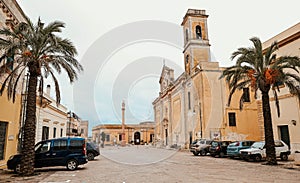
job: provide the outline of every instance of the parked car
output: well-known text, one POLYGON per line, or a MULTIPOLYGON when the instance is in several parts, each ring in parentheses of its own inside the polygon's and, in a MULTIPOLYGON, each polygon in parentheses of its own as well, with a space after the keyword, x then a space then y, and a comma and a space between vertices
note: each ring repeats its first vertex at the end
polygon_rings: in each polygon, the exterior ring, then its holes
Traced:
POLYGON ((223 157, 227 155, 227 146, 232 142, 230 141, 212 141, 211 145, 209 149, 210 155, 214 157, 216 156, 223 157))
MULTIPOLYGON (((58 166, 65 166, 69 170, 75 170, 80 165, 84 164, 88 162, 86 155, 86 144, 84 138, 74 137, 68 137, 64 138, 61 138, 45 140, 37 143, 35 146, 35 162, 34 166, 37 168, 43 167, 58 166)), ((7 168, 13 170, 17 173, 21 172, 20 171, 20 167, 22 155, 18 154, 10 157, 7 163, 7 168)))
MULTIPOLYGON (((261 160, 266 158, 266 154, 265 141, 261 141, 259 142, 255 142, 250 148, 246 149, 240 150, 241 156, 243 159, 248 160, 253 159, 251 160, 257 161, 261 161, 261 160)), ((290 151, 289 148, 283 141, 279 140, 275 140, 275 145, 276 157, 279 158, 280 156, 281 160, 285 160, 284 161, 288 160, 288 155, 290 155, 290 151)))
POLYGON ((86 145, 87 153, 87 157, 89 161, 94 160, 95 157, 100 155, 99 146, 95 144, 92 142, 88 142, 86 143, 87 147, 86 145))
POLYGON ((196 156, 200 154, 202 156, 206 155, 209 151, 210 143, 211 145, 212 140, 204 139, 196 139, 191 145, 190 152, 191 152, 196 156))
POLYGON ((227 150, 227 156, 229 156, 231 158, 240 157, 240 151, 241 149, 245 149, 250 148, 250 146, 256 141, 236 141, 238 142, 234 142, 228 145, 227 150))

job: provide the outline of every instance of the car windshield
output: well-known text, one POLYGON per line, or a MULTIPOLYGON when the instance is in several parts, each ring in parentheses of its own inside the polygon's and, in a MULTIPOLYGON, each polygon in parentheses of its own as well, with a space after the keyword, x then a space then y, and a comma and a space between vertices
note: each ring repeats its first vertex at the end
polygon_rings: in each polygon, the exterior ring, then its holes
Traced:
POLYGON ((205 140, 201 140, 200 143, 201 144, 205 144, 207 142, 205 140))
POLYGON ((211 141, 206 141, 206 144, 211 144, 211 141))
POLYGON ((191 143, 193 144, 196 144, 199 140, 195 140, 191 143))
POLYGON ((93 143, 89 143, 91 142, 87 143, 89 145, 93 148, 94 148, 94 149, 98 147, 93 143))
POLYGON ((234 142, 228 145, 231 147, 232 146, 239 146, 240 143, 238 142, 234 142))
POLYGON ((210 145, 214 146, 218 146, 218 142, 212 142, 212 144, 210 145))
POLYGON ((263 148, 265 143, 263 142, 256 142, 250 147, 255 148, 263 148))

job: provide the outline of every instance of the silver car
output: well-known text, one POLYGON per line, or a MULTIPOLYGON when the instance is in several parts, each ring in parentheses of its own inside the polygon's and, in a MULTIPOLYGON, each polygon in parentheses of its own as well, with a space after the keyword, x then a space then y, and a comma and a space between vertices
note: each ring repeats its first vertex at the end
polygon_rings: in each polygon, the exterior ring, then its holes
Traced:
POLYGON ((209 151, 209 148, 211 144, 212 140, 208 139, 196 139, 191 145, 190 152, 191 152, 196 156, 198 156, 200 154, 202 156, 206 155, 209 151))

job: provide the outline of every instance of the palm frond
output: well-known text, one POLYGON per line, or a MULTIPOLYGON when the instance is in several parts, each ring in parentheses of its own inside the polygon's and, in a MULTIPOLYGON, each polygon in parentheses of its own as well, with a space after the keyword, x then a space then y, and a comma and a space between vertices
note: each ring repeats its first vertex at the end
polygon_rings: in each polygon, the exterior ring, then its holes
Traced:
POLYGON ((237 82, 231 85, 233 86, 229 87, 230 89, 229 97, 228 99, 227 106, 230 106, 231 101, 232 97, 232 96, 235 92, 237 90, 242 90, 244 88, 248 87, 248 86, 251 81, 248 79, 249 80, 244 80, 238 83, 237 82))
POLYGON ((20 69, 20 71, 17 77, 13 87, 13 96, 12 94, 13 98, 13 102, 15 102, 16 96, 17 87, 19 83, 19 79, 20 79, 22 75, 23 77, 23 72, 25 71, 26 67, 22 67, 24 68, 20 69))
POLYGON ((276 107, 277 111, 278 118, 279 116, 280 118, 280 108, 278 96, 277 92, 274 88, 273 91, 276 107))
POLYGON ((57 106, 59 104, 61 99, 60 96, 60 91, 59 84, 57 79, 52 71, 50 71, 50 75, 51 75, 54 82, 56 96, 56 100, 57 106))
POLYGON ((289 89, 290 93, 297 96, 300 101, 300 86, 295 84, 293 81, 286 81, 285 84, 289 89))
POLYGON ((276 60, 276 54, 273 53, 278 49, 277 41, 276 43, 276 41, 272 43, 270 47, 266 50, 265 57, 264 57, 266 62, 265 65, 266 66, 267 66, 271 65, 272 61, 276 60))

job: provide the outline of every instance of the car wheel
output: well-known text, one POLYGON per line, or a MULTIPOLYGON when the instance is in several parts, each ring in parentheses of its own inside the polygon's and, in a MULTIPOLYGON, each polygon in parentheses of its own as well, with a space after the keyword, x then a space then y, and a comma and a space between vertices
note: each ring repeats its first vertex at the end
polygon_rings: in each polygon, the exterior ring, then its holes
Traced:
POLYGON ((14 172, 18 174, 22 173, 21 172, 21 164, 19 163, 17 163, 14 169, 14 172))
POLYGON ((281 154, 280 158, 281 158, 282 161, 287 161, 288 159, 288 155, 286 154, 281 154))
POLYGON ((249 161, 250 160, 246 157, 241 157, 241 159, 245 161, 249 161))
POLYGON ((92 153, 88 153, 87 157, 89 161, 94 160, 94 154, 92 153))
POLYGON ((76 160, 72 159, 70 161, 69 159, 66 165, 66 166, 68 170, 72 170, 72 171, 76 169, 78 166, 78 164, 76 160))
POLYGON ((199 155, 199 152, 193 152, 194 155, 197 156, 199 155))
POLYGON ((222 158, 226 155, 225 154, 224 152, 220 152, 219 157, 222 158))
POLYGON ((206 151, 205 150, 201 150, 200 153, 201 156, 205 156, 206 155, 206 151))
POLYGON ((255 155, 254 157, 254 161, 259 162, 261 161, 261 156, 259 155, 255 155))

